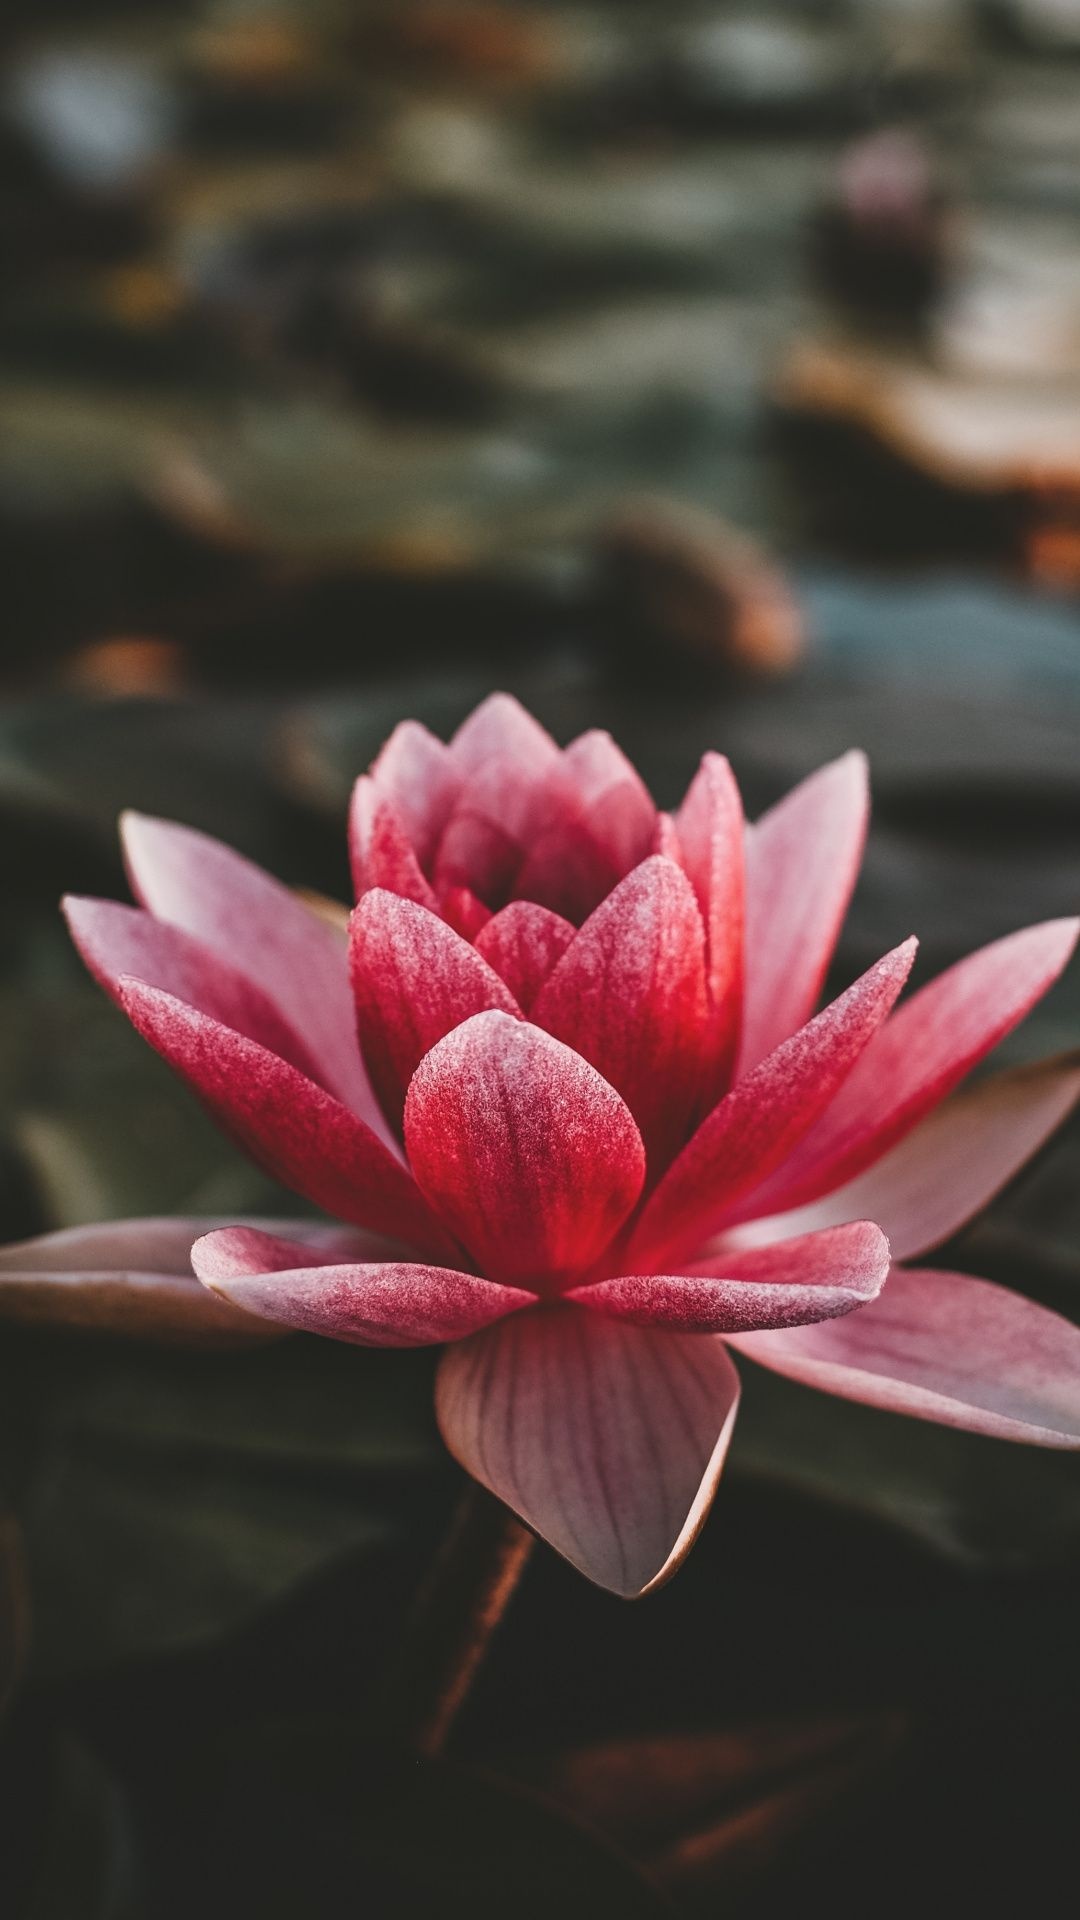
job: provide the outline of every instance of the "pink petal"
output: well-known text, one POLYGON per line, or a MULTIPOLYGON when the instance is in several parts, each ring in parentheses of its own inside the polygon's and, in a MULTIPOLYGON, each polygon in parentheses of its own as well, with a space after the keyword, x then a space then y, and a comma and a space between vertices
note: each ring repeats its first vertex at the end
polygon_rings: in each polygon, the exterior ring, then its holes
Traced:
POLYGON ((683 872, 671 861, 655 855, 633 870, 596 909, 567 948, 536 998, 533 1019, 590 1061, 619 1092, 635 1116, 653 1167, 662 1168, 685 1137, 700 1083, 702 1049, 708 1028, 704 930, 692 887, 683 872))
POLYGON ((738 1078, 743 1076, 807 1021, 817 1004, 862 860, 869 810, 866 756, 856 750, 815 772, 746 831, 746 966, 738 1078))
POLYGON ((552 1292, 562 1279, 587 1268, 601 1253, 636 1201, 644 1178, 644 1153, 637 1127, 619 1095, 577 1054, 535 1027, 496 1011, 469 1019, 425 1055, 411 1082, 405 1108, 405 1140, 417 1182, 487 1275, 552 1292))
POLYGON ((1080 1059, 1074 1054, 998 1073, 952 1095, 879 1161, 845 1186, 800 1209, 765 1220, 755 1220, 734 1231, 742 1245, 757 1244, 852 1219, 873 1218, 890 1238, 894 1259, 911 1259, 942 1243, 976 1215, 1050 1137, 1080 1098, 1080 1059))
POLYGON ((576 933, 574 926, 557 914, 531 901, 513 901, 489 920, 476 936, 475 949, 499 974, 521 1009, 528 1014, 538 992, 576 933))
POLYGON ((189 828, 130 812, 122 818, 123 845, 133 892, 153 915, 193 935, 262 990, 304 1042, 318 1069, 317 1079, 379 1131, 384 1127, 366 1077, 356 1041, 345 945, 340 935, 282 884, 220 842, 189 828))
POLYGON ((267 996, 253 983, 188 934, 142 910, 103 900, 67 897, 62 907, 75 945, 95 980, 121 1005, 120 978, 131 977, 168 992, 260 1044, 313 1078, 316 1071, 301 1039, 291 1030, 267 996))
POLYGON ((381 886, 438 912, 436 896, 424 875, 399 813, 391 802, 380 798, 372 778, 362 775, 354 785, 349 814, 349 851, 355 895, 358 900, 370 888, 381 886))
POLYGON ((492 762, 509 767, 515 765, 524 773, 543 776, 561 757, 556 743, 535 718, 513 696, 496 691, 478 705, 460 726, 450 742, 448 756, 459 778, 470 780, 492 762))
POLYGON ((372 1079, 387 1114, 395 1124, 400 1118, 406 1090, 418 1063, 434 1044, 471 1015, 492 1007, 512 1015, 518 1012, 513 996, 480 954, 437 915, 380 888, 365 893, 351 918, 351 968, 361 1046, 372 1079))
POLYGON ((763 1173, 780 1163, 827 1107, 887 1017, 912 965, 916 944, 912 939, 886 956, 802 1030, 781 1045, 715 1107, 672 1166, 648 1202, 632 1238, 633 1256, 655 1268, 663 1256, 695 1250, 720 1228, 746 1192, 758 1193, 763 1173))
POLYGON ((862 1222, 810 1234, 777 1245, 735 1252, 689 1266, 683 1275, 620 1276, 573 1290, 566 1296, 585 1306, 640 1326, 664 1327, 689 1334, 742 1332, 756 1329, 798 1326, 846 1314, 877 1297, 889 1271, 889 1243, 876 1224, 862 1222))
POLYGON ((706 1103, 715 1098, 728 1082, 739 1031, 743 982, 744 884, 744 826, 741 798, 728 761, 718 754, 706 753, 676 817, 676 828, 686 869, 698 899, 706 927, 708 984, 713 1011, 707 1066, 706 1103))
POLYGON ((210 1219, 151 1217, 72 1227, 0 1248, 0 1317, 29 1324, 174 1343, 237 1346, 275 1338, 275 1330, 241 1310, 210 1298, 193 1277, 190 1254, 194 1240, 217 1222, 210 1219))
POLYGON ((443 1439, 460 1464, 593 1582, 625 1598, 635 1597, 657 1587, 676 1570, 697 1536, 715 1492, 737 1411, 739 1382, 721 1341, 645 1331, 570 1307, 548 1307, 515 1316, 449 1350, 439 1365, 435 1406, 443 1439))
POLYGON ((776 1173, 751 1195, 741 1217, 785 1211, 837 1188, 877 1160, 953 1089, 962 1077, 1013 1029, 1062 972, 1074 948, 1080 921, 1060 920, 1025 929, 976 952, 921 989, 895 1013, 868 1048, 830 1109, 776 1173))
POLYGON ((738 1335, 733 1344, 760 1364, 806 1384, 866 1404, 981 1433, 1058 1448, 1080 1447, 1080 1330, 1060 1316, 998 1285, 957 1273, 895 1269, 878 1301, 847 1318, 789 1331, 738 1335))
POLYGON ((191 1257, 195 1271, 208 1288, 238 1308, 279 1323, 341 1341, 368 1346, 411 1347, 457 1340, 533 1303, 533 1295, 455 1270, 407 1263, 342 1264, 329 1254, 313 1263, 310 1247, 243 1227, 212 1232, 195 1244, 191 1257))
POLYGON ((180 1074, 228 1132, 267 1172, 333 1215, 440 1255, 452 1251, 452 1243, 431 1213, 404 1164, 360 1118, 274 1054, 167 993, 131 978, 119 982, 118 999, 137 1029, 180 1074))
POLYGON ((454 769, 450 749, 419 723, 408 719, 397 726, 381 750, 371 769, 371 780, 378 798, 389 802, 400 822, 422 868, 426 870, 431 863, 447 812, 456 797, 461 777, 454 769))
POLYGON ((637 772, 606 731, 592 730, 580 736, 566 748, 562 759, 583 802, 584 816, 590 835, 616 877, 627 874, 653 851, 657 827, 657 812, 652 798, 637 772))

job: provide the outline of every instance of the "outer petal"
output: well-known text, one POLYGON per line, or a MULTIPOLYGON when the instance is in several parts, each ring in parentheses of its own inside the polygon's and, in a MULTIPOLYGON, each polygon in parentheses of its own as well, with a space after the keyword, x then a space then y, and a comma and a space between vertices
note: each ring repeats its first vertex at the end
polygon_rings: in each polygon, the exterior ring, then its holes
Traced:
POLYGON ((128 812, 122 819, 123 846, 134 893, 155 917, 183 928, 260 987, 303 1040, 318 1069, 318 1080, 381 1132, 383 1124, 366 1077, 356 1041, 344 943, 336 931, 278 881, 218 841, 186 827, 128 812))
POLYGON ((104 900, 67 897, 62 905, 74 943, 93 977, 120 1005, 119 981, 130 976, 176 996, 278 1055, 312 1078, 318 1075, 302 1041, 262 991, 192 936, 140 909, 104 900))
POLYGON ((709 1051, 706 1103, 728 1083, 740 1026, 743 983, 744 896, 744 822, 740 795, 728 761, 720 755, 708 752, 676 816, 676 832, 705 923, 707 942, 708 985, 713 1009, 713 1029, 709 1051))
POLYGON ((213 1293, 249 1313, 341 1341, 368 1346, 411 1347, 458 1340, 533 1302, 533 1295, 454 1270, 397 1261, 361 1264, 336 1262, 331 1253, 313 1263, 310 1247, 243 1227, 209 1233, 192 1247, 191 1260, 197 1275, 213 1293))
POLYGON ((405 1166, 361 1119, 277 1056, 165 992, 131 979, 120 982, 118 997, 133 1024, 191 1086, 222 1125, 269 1173, 335 1216, 440 1254, 452 1251, 452 1243, 431 1212, 405 1166))
POLYGON ((774 1246, 732 1252, 708 1262, 696 1263, 680 1276, 621 1276, 574 1290, 567 1296, 585 1306, 640 1326, 664 1327, 688 1334, 727 1333, 802 1325, 846 1314, 877 1297, 889 1271, 889 1243, 876 1224, 861 1222, 806 1235, 774 1246))
POLYGON ((405 1141, 416 1180, 488 1276, 549 1291, 596 1260, 635 1204, 644 1179, 644 1150, 631 1114, 612 1087, 578 1055, 538 1028, 495 1011, 468 1020, 426 1054, 411 1082, 405 1108, 405 1141))
POLYGON ((395 1124, 399 1121, 408 1084, 422 1057, 453 1028, 477 1012, 493 1007, 514 1016, 518 1011, 513 995, 477 951, 437 915, 382 889, 372 889, 363 896, 352 917, 350 931, 351 970, 360 1038, 366 1063, 387 1115, 395 1124))
POLYGON ((662 1168, 685 1137, 700 1083, 702 1054, 708 1028, 704 930, 692 887, 680 869, 668 859, 654 855, 628 875, 586 921, 541 989, 533 1009, 534 1020, 586 1057, 620 1093, 637 1119, 652 1165, 662 1168))
POLYGON ((247 1313, 208 1296, 191 1274, 191 1250, 194 1240, 218 1222, 207 1218, 148 1217, 101 1223, 61 1230, 0 1248, 0 1317, 30 1324, 184 1344, 239 1345, 275 1338, 276 1330, 247 1313))
POLYGON ((354 785, 349 811, 349 852, 355 895, 359 900, 370 887, 383 887, 436 911, 438 907, 436 897, 424 875, 399 813, 391 801, 381 797, 371 776, 361 776, 354 785))
POLYGON ((912 1258, 943 1242, 975 1216, 1049 1138, 1080 1098, 1080 1056, 1074 1054, 999 1073, 951 1096, 878 1162, 848 1184, 805 1207, 764 1220, 753 1220, 736 1231, 740 1245, 755 1245, 852 1219, 873 1218, 884 1228, 896 1259, 912 1258))
POLYGON ((576 934, 576 927, 556 913, 531 901, 519 900, 511 903, 490 919, 477 935, 475 941, 476 950, 499 974, 521 1009, 528 1014, 538 992, 576 934))
POLYGON ((638 773, 606 731, 594 730, 582 734, 565 749, 563 761, 581 798, 589 832, 615 877, 628 873, 653 851, 657 828, 657 809, 638 773))
POLYGON ((634 1233, 628 1258, 656 1267, 662 1254, 699 1248, 724 1222, 747 1189, 757 1192, 763 1170, 779 1163, 827 1106, 887 1016, 910 970, 916 948, 913 939, 882 959, 824 1011, 733 1088, 704 1121, 649 1200, 634 1233))
POLYGON ((869 810, 866 756, 856 750, 814 773, 746 831, 746 958, 742 1029, 737 1076, 742 1077, 808 1020, 817 1003, 862 860, 869 810))
POLYGON ((570 1307, 547 1307, 513 1317, 447 1352, 439 1367, 435 1407, 445 1442, 458 1461, 592 1581, 628 1599, 650 1591, 673 1573, 695 1540, 714 1494, 737 1411, 738 1381, 721 1341, 668 1333, 660 1336, 570 1307))
POLYGON ((759 1363, 806 1384, 863 1403, 976 1432, 1058 1448, 1080 1448, 1080 1330, 1056 1314, 998 1285, 957 1273, 895 1269, 880 1299, 849 1318, 789 1331, 737 1336, 735 1346, 759 1363))
POLYGON ((868 1048, 834 1103, 783 1166, 748 1198, 741 1217, 762 1216, 800 1205, 838 1187, 876 1161, 941 1100, 1021 1020, 1064 969, 1075 946, 1080 921, 1058 920, 1028 928, 979 950, 924 987, 899 1009, 868 1048))
POLYGON ((395 728, 371 767, 371 780, 377 796, 391 804, 423 870, 432 861, 448 808, 452 805, 460 785, 460 776, 454 767, 450 749, 427 729, 414 720, 405 720, 395 728))

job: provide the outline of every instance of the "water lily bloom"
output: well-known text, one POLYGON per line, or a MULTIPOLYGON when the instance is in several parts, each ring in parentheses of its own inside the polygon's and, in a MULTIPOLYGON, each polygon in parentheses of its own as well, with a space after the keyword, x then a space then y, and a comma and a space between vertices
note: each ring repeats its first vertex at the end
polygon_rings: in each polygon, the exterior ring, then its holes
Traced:
MULTIPOLYGON (((861 857, 868 809, 864 760, 853 753, 811 777, 751 826, 726 760, 708 753, 676 813, 664 815, 608 735, 589 732, 563 750, 510 698, 492 697, 445 743, 406 721, 356 786, 349 827, 357 900, 347 936, 266 873, 197 831, 133 815, 123 825, 135 907, 80 898, 66 902, 72 934, 89 969, 228 1131, 265 1168, 340 1224, 192 1226, 194 1271, 238 1331, 258 1320, 376 1347, 445 1343, 435 1390, 440 1431, 458 1461, 595 1582, 626 1596, 654 1588, 684 1557, 709 1506, 731 1435, 740 1390, 732 1353, 833 1394, 979 1432, 1052 1446, 1080 1446, 1080 1329, 984 1279, 909 1265, 967 1221, 1043 1142, 1080 1094, 1079 1060, 1059 1059, 955 1089, 1057 979, 1076 942, 1077 922, 1058 920, 998 940, 899 1002, 915 953, 908 940, 815 1012, 861 857)), ((169 1281, 173 1320, 204 1295, 176 1270, 182 1221, 112 1227, 87 1268, 107 1311, 109 1270, 169 1281)), ((0 1283, 30 1289, 57 1265, 78 1268, 78 1244, 59 1262, 42 1243, 6 1252, 0 1283)))

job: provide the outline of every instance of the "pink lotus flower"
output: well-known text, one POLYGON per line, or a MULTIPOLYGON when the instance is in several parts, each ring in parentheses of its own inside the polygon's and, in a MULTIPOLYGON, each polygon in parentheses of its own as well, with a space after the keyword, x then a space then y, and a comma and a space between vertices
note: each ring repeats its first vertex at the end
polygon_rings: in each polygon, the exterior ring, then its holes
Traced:
MULTIPOLYGON (((627 1596, 650 1590, 679 1565, 708 1509, 731 1435, 740 1389, 731 1353, 846 1398, 981 1432, 1053 1446, 1080 1445, 1080 1329, 990 1282, 906 1265, 962 1225, 1040 1145, 1080 1094, 1080 1063, 1064 1059, 953 1089, 1055 981, 1075 945, 1077 922, 1056 920, 993 943, 894 1007, 912 965, 914 941, 889 953, 821 1012, 814 1011, 859 865, 868 808, 863 759, 853 753, 811 777, 751 827, 726 761, 708 754, 675 816, 663 815, 608 735, 590 732, 562 751, 512 699, 494 696, 444 745, 415 723, 399 726, 353 797, 351 847, 358 899, 348 940, 273 879, 201 833, 133 815, 123 825, 136 908, 85 899, 66 903, 72 933, 90 970, 229 1132, 264 1167, 347 1228, 228 1226, 198 1238, 191 1260, 234 1331, 262 1319, 370 1346, 449 1343, 438 1372, 437 1418, 456 1459, 596 1583, 627 1596)), ((111 1262, 154 1283, 143 1223, 103 1230, 111 1262)), ((156 1223, 172 1264, 170 1311, 179 1312, 179 1260, 184 1222, 156 1223)), ((9 1280, 49 1266, 49 1243, 6 1254, 9 1280)), ((60 1264, 79 1267, 78 1233, 60 1264)))

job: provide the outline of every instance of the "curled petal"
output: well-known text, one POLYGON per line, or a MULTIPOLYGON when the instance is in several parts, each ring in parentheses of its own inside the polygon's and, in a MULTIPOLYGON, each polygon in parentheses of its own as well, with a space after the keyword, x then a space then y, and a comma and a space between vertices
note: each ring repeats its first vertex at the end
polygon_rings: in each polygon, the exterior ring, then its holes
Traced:
POLYGON ((573 925, 549 909, 527 900, 512 901, 482 927, 475 939, 476 950, 497 972, 524 1013, 529 1013, 537 994, 577 932, 573 925))
POLYGON ((748 1223, 735 1231, 740 1245, 756 1245, 866 1216, 878 1222, 889 1238, 896 1260, 914 1258, 945 1241, 979 1212, 1051 1136, 1080 1098, 1080 1056, 1073 1054, 995 1074, 950 1096, 884 1157, 851 1182, 803 1208, 748 1223))
POLYGON ((721 1341, 673 1333, 655 1334, 564 1305, 518 1314, 450 1350, 440 1362, 435 1406, 443 1439, 459 1462, 593 1582, 623 1597, 634 1598, 656 1587, 674 1572, 692 1545, 711 1503, 732 1431, 738 1402, 738 1380, 721 1341))
POLYGON ((369 1346, 406 1347, 436 1344, 460 1339, 533 1302, 533 1295, 455 1270, 400 1261, 342 1262, 329 1253, 313 1261, 311 1248, 242 1226, 209 1233, 193 1246, 191 1257, 195 1272, 211 1292, 244 1311, 284 1325, 345 1342, 369 1346))
POLYGON ((793 1330, 736 1336, 734 1345, 760 1364, 810 1386, 873 1406, 984 1434, 1058 1448, 1080 1448, 1080 1330, 1060 1316, 998 1285, 957 1273, 895 1269, 879 1299, 851 1317, 793 1330))
POLYGON ((743 981, 744 899, 744 824, 741 799, 730 765, 721 755, 707 753, 674 821, 685 868, 693 885, 704 920, 707 940, 707 976, 712 1009, 712 1029, 708 1052, 705 1099, 714 1098, 729 1081, 740 1024, 743 981))
POLYGON ((357 1046, 344 940, 337 932, 277 880, 223 844, 199 832, 162 820, 127 812, 122 819, 123 847, 136 899, 154 915, 194 936, 263 992, 304 1043, 317 1068, 319 1082, 381 1132, 383 1126, 357 1046))
POLYGON ((931 1111, 984 1056, 1019 1023, 1063 971, 1074 949, 1080 922, 1064 919, 1030 927, 983 948, 934 979, 900 1007, 869 1046, 830 1108, 782 1166, 751 1195, 743 1216, 763 1216, 798 1206, 840 1186, 877 1160, 931 1111))
POLYGON ((860 867, 870 807, 866 756, 856 750, 813 773, 746 831, 746 959, 742 1026, 737 1077, 744 1075, 809 1019, 817 1003, 860 867))
POLYGON ((224 1127, 271 1175, 337 1217, 440 1255, 453 1250, 452 1243, 432 1214, 404 1164, 360 1118, 277 1056, 165 992, 130 979, 119 982, 118 998, 135 1027, 181 1075, 224 1127))
POLYGON ((405 1110, 405 1141, 417 1183, 488 1276, 550 1291, 594 1262, 632 1209, 644 1179, 644 1151, 634 1120, 614 1089, 576 1053, 536 1027, 498 1012, 486 1012, 464 1022, 424 1056, 410 1084, 405 1110))
POLYGON ((399 1120, 408 1083, 422 1057, 455 1026, 479 1011, 493 1007, 512 1015, 518 1011, 512 994, 478 952, 437 915, 380 887, 366 892, 352 915, 350 931, 351 970, 361 1045, 370 1075, 389 1118, 399 1120))
POLYGON ((745 1193, 757 1194, 763 1173, 781 1161, 827 1107, 892 1008, 913 962, 916 942, 910 940, 877 963, 832 1004, 731 1090, 701 1125, 649 1200, 633 1235, 630 1258, 646 1259, 652 1268, 673 1248, 692 1252, 717 1231, 745 1193))
POLYGON ((774 1246, 736 1251, 688 1267, 682 1275, 621 1276, 573 1290, 567 1297, 585 1306, 640 1326, 663 1327, 686 1333, 726 1333, 804 1325, 846 1314, 877 1297, 889 1271, 889 1243, 876 1224, 861 1222, 806 1235, 774 1246))
POLYGON ((549 976, 534 1004, 534 1020, 586 1057, 620 1093, 635 1116, 653 1165, 662 1167, 685 1137, 698 1090, 708 1015, 705 974, 705 940, 700 912, 688 879, 672 861, 655 855, 629 873, 586 921, 549 976))

